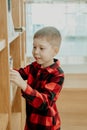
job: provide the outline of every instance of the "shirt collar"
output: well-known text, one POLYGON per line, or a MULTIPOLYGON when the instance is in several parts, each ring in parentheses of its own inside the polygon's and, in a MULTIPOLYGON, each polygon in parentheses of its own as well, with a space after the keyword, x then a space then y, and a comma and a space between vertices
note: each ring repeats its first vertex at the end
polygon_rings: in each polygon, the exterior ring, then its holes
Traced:
POLYGON ((59 60, 55 59, 54 58, 54 63, 51 65, 45 68, 41 68, 41 65, 36 62, 31 63, 33 64, 35 68, 45 70, 49 72, 50 73, 54 72, 60 65, 60 64, 59 60))
POLYGON ((51 65, 47 67, 46 66, 46 70, 50 73, 54 72, 60 65, 60 64, 59 60, 55 59, 54 58, 54 63, 51 65))

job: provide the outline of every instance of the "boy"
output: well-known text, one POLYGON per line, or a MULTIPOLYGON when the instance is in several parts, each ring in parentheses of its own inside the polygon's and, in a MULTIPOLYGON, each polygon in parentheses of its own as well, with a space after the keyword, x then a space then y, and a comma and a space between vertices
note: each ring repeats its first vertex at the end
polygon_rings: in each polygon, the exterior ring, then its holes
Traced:
POLYGON ((32 53, 35 59, 35 61, 29 65, 23 68, 20 68, 18 71, 14 70, 10 70, 10 80, 19 86, 22 90, 22 96, 25 98, 26 102, 26 122, 25 129, 23 130, 60 130, 61 123, 59 114, 57 110, 56 103, 56 99, 57 101, 60 92, 62 88, 64 80, 64 75, 63 71, 60 67, 59 64, 59 60, 55 59, 54 57, 59 51, 60 46, 61 42, 61 36, 59 31, 54 27, 44 27, 35 33, 33 39, 33 48, 32 53), (27 80, 27 82, 23 81, 26 80, 27 80))

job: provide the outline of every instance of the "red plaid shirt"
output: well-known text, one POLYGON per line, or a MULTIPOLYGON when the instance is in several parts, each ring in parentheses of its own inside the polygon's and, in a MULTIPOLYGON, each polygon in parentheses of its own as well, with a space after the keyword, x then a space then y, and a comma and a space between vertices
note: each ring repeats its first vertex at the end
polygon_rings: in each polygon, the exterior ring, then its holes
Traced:
POLYGON ((41 67, 37 62, 33 62, 33 63, 29 65, 24 68, 20 68, 19 71, 20 74, 24 80, 27 80, 27 87, 25 91, 22 91, 22 95, 26 100, 26 122, 25 129, 23 130, 59 130, 60 128, 61 123, 60 118, 56 105, 56 101, 58 98, 60 92, 62 88, 64 79, 64 75, 63 71, 60 67, 59 65, 59 61, 55 59, 54 58, 55 63, 54 64, 50 66, 45 68, 41 68, 41 67))

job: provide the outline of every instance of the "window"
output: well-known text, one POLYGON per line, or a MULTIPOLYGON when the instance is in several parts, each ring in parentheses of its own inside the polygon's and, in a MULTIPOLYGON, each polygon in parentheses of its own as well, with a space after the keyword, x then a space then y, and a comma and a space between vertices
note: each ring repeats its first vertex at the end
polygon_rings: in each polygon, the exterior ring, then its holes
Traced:
POLYGON ((43 27, 44 26, 51 25, 57 27, 60 31, 62 35, 62 43, 59 54, 55 57, 60 58, 62 64, 70 63, 71 64, 80 64, 87 63, 87 24, 86 26, 87 20, 87 4, 83 3, 67 3, 49 4, 34 4, 36 3, 28 4, 27 2, 26 7, 26 27, 27 31, 26 35, 27 47, 27 56, 32 56, 32 46, 31 41, 32 43, 32 37, 35 31, 43 27))

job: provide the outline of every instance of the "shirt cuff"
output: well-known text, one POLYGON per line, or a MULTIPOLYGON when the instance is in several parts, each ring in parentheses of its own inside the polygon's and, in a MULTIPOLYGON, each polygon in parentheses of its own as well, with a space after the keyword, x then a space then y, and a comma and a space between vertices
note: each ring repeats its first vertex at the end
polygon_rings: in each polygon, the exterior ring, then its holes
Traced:
POLYGON ((25 93, 30 95, 33 91, 33 90, 30 85, 27 85, 27 86, 24 92, 25 92, 25 93))

